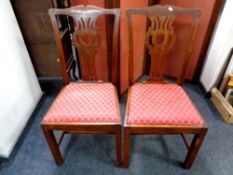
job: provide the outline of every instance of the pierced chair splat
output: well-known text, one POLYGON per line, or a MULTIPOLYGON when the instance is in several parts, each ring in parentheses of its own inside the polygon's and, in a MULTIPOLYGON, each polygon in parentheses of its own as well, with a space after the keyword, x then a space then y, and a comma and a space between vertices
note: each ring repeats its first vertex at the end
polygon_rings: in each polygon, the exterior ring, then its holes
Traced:
POLYGON ((119 167, 121 164, 121 119, 119 109, 119 105, 116 87, 118 80, 118 37, 120 10, 118 9, 106 9, 93 6, 75 6, 70 8, 60 9, 50 9, 49 14, 51 19, 56 41, 57 49, 64 81, 65 85, 54 101, 53 103, 41 122, 41 126, 53 156, 57 165, 62 165, 63 159, 59 147, 64 134, 61 135, 61 139, 59 141, 55 138, 54 131, 63 131, 63 133, 92 134, 110 134, 115 135, 116 147, 116 163, 119 167), (97 58, 96 55, 100 47, 102 40, 102 34, 96 23, 100 16, 114 16, 114 23, 111 50, 111 63, 109 71, 111 71, 109 78, 110 82, 99 81, 97 77, 97 71, 95 67, 97 58), (57 18, 60 15, 67 16, 72 19, 73 27, 71 37, 70 36, 71 41, 78 51, 82 78, 82 81, 74 82, 70 82, 71 78, 67 69, 70 62, 66 55, 65 45, 63 41, 64 32, 60 31, 57 18))
POLYGON ((172 6, 167 6, 157 5, 140 9, 127 9, 126 12, 128 24, 129 38, 129 75, 130 87, 128 91, 128 96, 126 112, 125 116, 124 129, 123 166, 128 167, 129 166, 130 150, 130 140, 132 135, 155 134, 165 135, 172 134, 181 135, 188 149, 188 153, 183 166, 190 169, 207 132, 207 125, 202 117, 184 90, 181 85, 183 85, 185 69, 192 51, 192 46, 197 28, 200 15, 200 9, 189 9, 172 6), (133 70, 133 28, 132 15, 143 15, 149 18, 150 25, 145 35, 145 45, 149 52, 151 62, 148 80, 142 83, 134 83, 133 70), (188 38, 187 44, 185 48, 184 55, 182 60, 180 74, 178 75, 176 84, 167 83, 164 79, 164 72, 165 58, 171 51, 173 49, 177 39, 173 24, 176 16, 187 15, 192 17, 192 21, 188 38), (195 134, 191 145, 188 141, 184 134, 195 134))

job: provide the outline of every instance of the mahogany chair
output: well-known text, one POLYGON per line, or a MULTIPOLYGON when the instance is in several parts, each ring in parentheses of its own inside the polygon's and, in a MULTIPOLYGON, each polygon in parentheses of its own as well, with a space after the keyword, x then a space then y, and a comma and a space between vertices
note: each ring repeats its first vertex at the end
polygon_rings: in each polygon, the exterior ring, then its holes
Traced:
POLYGON ((116 147, 116 162, 119 167, 121 164, 121 124, 117 91, 115 87, 117 83, 118 65, 118 37, 120 9, 106 9, 93 6, 74 6, 74 7, 62 9, 49 9, 49 13, 55 35, 58 54, 60 61, 65 85, 42 120, 41 125, 51 151, 57 165, 61 165, 63 161, 59 146, 65 133, 76 134, 76 133, 85 134, 111 134, 115 135, 116 147), (102 16, 109 16, 107 15, 114 16, 114 21, 112 41, 112 56, 111 54, 112 61, 110 67, 111 77, 108 78, 112 81, 110 82, 105 82, 98 80, 95 65, 96 61, 99 61, 95 58, 97 52, 100 47, 102 37, 101 32, 96 22, 102 16), (62 38, 65 32, 60 31, 57 20, 59 15, 63 15, 68 16, 73 19, 73 32, 71 36, 72 42, 78 50, 82 77, 82 81, 72 82, 67 69, 69 63, 68 58, 65 58, 66 52, 62 38), (59 141, 55 138, 54 131, 64 131, 59 141))
POLYGON ((188 149, 188 153, 184 163, 184 168, 191 168, 193 162, 197 154, 207 132, 207 125, 201 115, 185 92, 182 86, 184 79, 185 68, 187 67, 188 60, 191 55, 192 50, 192 46, 200 15, 200 10, 196 9, 192 9, 180 8, 172 6, 167 6, 157 5, 140 9, 127 9, 126 12, 128 22, 129 40, 129 77, 131 86, 128 91, 128 98, 124 126, 124 136, 123 167, 129 167, 130 143, 131 135, 147 135, 151 134, 170 135, 181 135, 188 149), (145 36, 145 46, 149 51, 151 63, 148 81, 133 84, 133 35, 132 16, 136 14, 139 15, 143 15, 149 18, 150 24, 145 36), (177 79, 177 83, 170 84, 165 81, 163 71, 165 63, 164 61, 173 47, 176 41, 176 35, 173 22, 179 15, 187 15, 192 17, 192 22, 190 26, 190 32, 182 61, 180 73, 177 79), (191 144, 189 144, 186 134, 195 134, 191 144))

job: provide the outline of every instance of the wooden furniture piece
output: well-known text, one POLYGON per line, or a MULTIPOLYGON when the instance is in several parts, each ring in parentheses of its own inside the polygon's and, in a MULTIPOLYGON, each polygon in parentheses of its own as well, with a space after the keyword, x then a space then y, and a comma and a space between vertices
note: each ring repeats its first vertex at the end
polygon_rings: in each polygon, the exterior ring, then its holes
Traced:
POLYGON ((121 164, 121 122, 120 118, 119 105, 116 88, 114 86, 117 82, 118 35, 120 11, 119 9, 106 9, 93 6, 74 6, 74 7, 62 9, 50 9, 49 14, 51 19, 56 41, 57 49, 60 60, 65 85, 42 120, 41 125, 49 146, 57 165, 61 165, 63 161, 61 154, 59 150, 59 145, 65 133, 106 134, 114 134, 116 141, 116 162, 119 167, 121 164), (96 23, 98 18, 106 15, 113 15, 114 17, 113 38, 111 46, 112 46, 112 54, 111 77, 109 77, 112 83, 108 82, 101 82, 98 78, 95 66, 96 61, 95 56, 101 43, 102 35, 96 23), (79 82, 70 82, 69 71, 70 64, 67 64, 67 58, 65 58, 65 50, 61 39, 64 32, 60 32, 57 22, 57 16, 62 15, 72 17, 74 25, 71 37, 72 42, 77 48, 79 55, 82 78, 83 81, 79 82), (57 130, 62 131, 61 139, 57 141, 53 132, 57 130))
POLYGON ((185 71, 192 49, 192 44, 194 39, 199 17, 200 17, 200 10, 196 9, 188 9, 171 6, 165 6, 155 5, 155 6, 138 9, 126 9, 129 32, 129 69, 130 85, 133 85, 133 38, 132 15, 144 15, 149 18, 151 25, 146 33, 145 44, 151 57, 151 65, 148 80, 142 83, 137 83, 129 88, 127 106, 124 127, 124 140, 123 163, 123 167, 128 167, 129 163, 130 145, 130 140, 132 135, 152 134, 180 134, 182 137, 188 149, 188 153, 184 165, 185 168, 191 168, 193 162, 205 137, 207 130, 207 125, 203 118, 185 92, 181 86, 183 84, 185 71), (181 15, 187 15, 192 16, 192 25, 191 23, 189 38, 182 62, 180 73, 177 79, 177 84, 167 84, 164 79, 163 73, 164 61, 165 56, 170 52, 176 42, 176 37, 173 23, 176 17, 181 15), (187 134, 195 134, 191 145, 189 144, 188 139, 184 136, 187 134))
MULTIPOLYGON (((223 78, 219 91, 217 88, 213 88, 211 91, 211 100, 218 111, 226 123, 232 124, 233 122, 233 109, 230 98, 228 97, 231 97, 230 92, 228 95, 228 90, 233 88, 233 74, 228 74, 223 78)), ((231 52, 230 57, 231 59, 232 53, 232 49, 231 52)), ((223 72, 225 72, 224 70, 223 72)))
POLYGON ((233 108, 229 102, 225 99, 223 95, 217 88, 213 88, 211 91, 211 100, 221 116, 223 118, 226 123, 233 124, 233 108))
POLYGON ((223 96, 226 96, 227 93, 230 88, 233 88, 233 74, 228 74, 225 79, 225 81, 224 79, 221 87, 220 90, 223 96))

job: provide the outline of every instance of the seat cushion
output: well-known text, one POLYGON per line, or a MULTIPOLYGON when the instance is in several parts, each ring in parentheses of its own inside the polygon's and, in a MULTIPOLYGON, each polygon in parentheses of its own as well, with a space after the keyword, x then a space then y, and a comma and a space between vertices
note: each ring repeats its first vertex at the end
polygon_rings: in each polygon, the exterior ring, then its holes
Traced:
POLYGON ((65 86, 53 103, 43 120, 44 123, 50 123, 48 122, 57 123, 62 122, 62 123, 66 122, 95 123, 120 123, 120 116, 118 106, 119 106, 117 97, 116 95, 114 86, 110 83, 71 83, 65 86))
POLYGON ((186 94, 182 87, 174 84, 134 84, 131 89, 131 97, 130 101, 128 117, 127 122, 128 124, 145 125, 197 125, 204 126, 204 121, 195 107, 189 98, 186 94))

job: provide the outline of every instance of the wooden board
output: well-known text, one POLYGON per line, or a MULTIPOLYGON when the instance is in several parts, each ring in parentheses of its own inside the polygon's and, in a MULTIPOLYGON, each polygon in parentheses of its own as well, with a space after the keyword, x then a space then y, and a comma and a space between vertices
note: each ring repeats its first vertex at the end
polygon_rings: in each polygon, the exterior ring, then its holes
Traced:
POLYGON ((211 100, 218 111, 226 123, 230 123, 233 124, 233 109, 232 107, 223 96, 218 89, 214 88, 211 91, 211 100))

